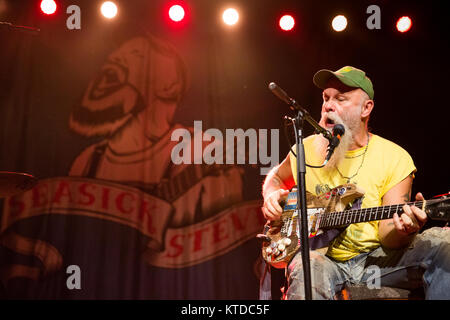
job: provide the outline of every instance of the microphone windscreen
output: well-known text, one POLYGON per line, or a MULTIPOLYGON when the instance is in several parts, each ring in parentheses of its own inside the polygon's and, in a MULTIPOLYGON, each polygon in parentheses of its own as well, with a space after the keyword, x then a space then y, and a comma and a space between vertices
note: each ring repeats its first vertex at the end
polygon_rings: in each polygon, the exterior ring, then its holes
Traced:
POLYGON ((340 135, 340 136, 344 135, 345 131, 345 129, 343 125, 341 124, 336 124, 333 128, 333 135, 335 136, 340 135))

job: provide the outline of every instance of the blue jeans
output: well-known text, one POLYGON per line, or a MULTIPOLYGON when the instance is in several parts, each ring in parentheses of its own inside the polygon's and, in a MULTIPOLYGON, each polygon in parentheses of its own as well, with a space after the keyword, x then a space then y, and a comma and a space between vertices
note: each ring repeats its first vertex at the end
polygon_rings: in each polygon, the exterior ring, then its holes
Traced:
MULTIPOLYGON (((450 230, 437 227, 426 230, 417 236, 407 248, 396 250, 390 250, 380 247, 368 253, 363 253, 345 262, 338 262, 317 251, 310 252, 312 298, 332 300, 337 292, 343 289, 345 283, 356 284, 366 284, 370 289, 379 286, 389 286, 401 288, 412 289, 423 286, 426 299, 450 299, 450 230)), ((304 299, 304 281, 301 255, 299 251, 287 267, 286 274, 288 281, 287 299, 304 299)))

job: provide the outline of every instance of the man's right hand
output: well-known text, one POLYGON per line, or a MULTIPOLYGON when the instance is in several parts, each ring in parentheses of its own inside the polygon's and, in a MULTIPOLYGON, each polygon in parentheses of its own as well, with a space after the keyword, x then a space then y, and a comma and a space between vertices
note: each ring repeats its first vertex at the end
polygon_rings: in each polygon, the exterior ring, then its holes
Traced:
POLYGON ((283 210, 281 206, 280 205, 280 201, 283 200, 289 194, 289 190, 281 189, 277 189, 279 190, 274 191, 267 195, 264 200, 264 204, 262 208, 262 212, 263 212, 265 218, 272 221, 280 219, 283 210))

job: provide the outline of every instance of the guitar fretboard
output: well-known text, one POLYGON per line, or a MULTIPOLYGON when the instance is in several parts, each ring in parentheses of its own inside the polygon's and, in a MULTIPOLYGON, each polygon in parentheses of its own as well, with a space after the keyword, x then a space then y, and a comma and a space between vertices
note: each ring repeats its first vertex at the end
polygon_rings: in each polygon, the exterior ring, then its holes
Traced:
MULTIPOLYGON (((156 193, 159 197, 168 201, 168 202, 172 202, 185 193, 189 189, 206 177, 206 176, 217 175, 220 171, 227 170, 233 167, 235 165, 221 164, 220 167, 214 165, 203 164, 190 165, 185 169, 175 176, 169 179, 162 180, 160 184, 158 184, 156 193)), ((226 147, 227 155, 231 151, 233 155, 237 153, 238 164, 242 156, 237 146, 233 144, 233 151, 231 147, 226 147)), ((242 163, 246 163, 248 156, 249 155, 245 154, 242 163)))
POLYGON ((171 202, 175 200, 187 190, 201 180, 206 176, 212 173, 214 170, 213 166, 202 165, 191 165, 169 180, 169 179, 161 181, 160 185, 158 187, 157 191, 157 195, 161 198, 171 202))
MULTIPOLYGON (((362 222, 374 221, 378 220, 389 219, 393 217, 396 212, 400 215, 403 211, 403 206, 406 204, 415 206, 421 208, 423 207, 424 201, 419 201, 415 202, 411 202, 400 204, 360 209, 346 210, 339 212, 322 213, 319 226, 321 228, 342 227, 350 224, 362 222)), ((433 200, 429 200, 425 203, 433 202, 433 200)))

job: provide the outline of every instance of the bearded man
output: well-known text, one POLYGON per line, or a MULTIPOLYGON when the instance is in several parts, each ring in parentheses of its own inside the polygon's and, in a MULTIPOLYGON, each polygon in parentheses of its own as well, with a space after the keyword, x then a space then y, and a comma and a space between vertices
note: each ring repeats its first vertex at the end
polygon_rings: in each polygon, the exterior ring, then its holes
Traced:
MULTIPOLYGON (((366 283, 372 274, 367 268, 376 265, 380 268, 381 282, 394 286, 409 288, 424 286, 427 299, 450 299, 450 231, 440 228, 431 228, 419 234, 428 217, 420 208, 404 204, 402 214, 395 213, 392 219, 351 224, 331 242, 326 252, 310 251, 312 299, 333 299, 346 283, 366 283)), ((322 168, 306 168, 306 190, 315 195, 320 195, 340 185, 352 183, 365 191, 361 206, 364 208, 405 203, 409 201, 416 168, 411 157, 403 148, 369 131, 368 122, 374 107, 374 92, 372 83, 363 70, 348 66, 335 71, 321 70, 314 75, 313 82, 324 91, 320 125, 331 131, 336 124, 342 124, 346 132, 330 161, 322 168)), ((296 158, 291 152, 281 164, 274 168, 267 176, 263 186, 264 205, 262 209, 265 219, 278 220, 282 212, 279 202, 296 183, 296 158)), ((301 255, 298 251, 287 267, 286 273, 288 282, 287 299, 304 299, 304 279, 301 255)), ((328 141, 320 135, 313 135, 304 139, 306 163, 316 166, 323 162, 327 152, 328 141)), ((415 200, 423 200, 422 194, 418 193, 415 200)))
MULTIPOLYGON (((98 76, 91 81, 80 103, 72 111, 70 118, 70 126, 73 131, 86 137, 103 137, 103 140, 88 147, 77 156, 70 169, 69 175, 86 177, 118 182, 135 187, 169 202, 175 208, 170 223, 170 227, 182 227, 201 221, 242 200, 242 172, 236 166, 212 173, 204 174, 199 165, 175 165, 171 159, 171 152, 178 142, 171 139, 173 132, 184 126, 173 122, 175 112, 187 89, 187 73, 185 65, 175 48, 168 42, 150 35, 131 38, 109 55, 98 76)), ((194 128, 187 128, 192 134, 194 128)), ((191 163, 196 163, 192 157, 191 163)))

